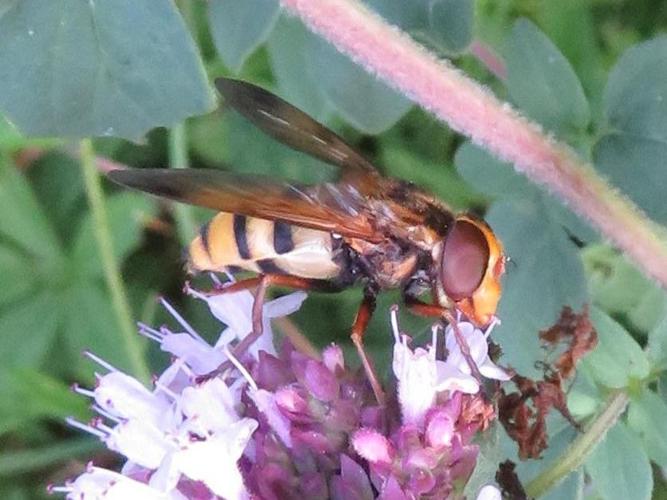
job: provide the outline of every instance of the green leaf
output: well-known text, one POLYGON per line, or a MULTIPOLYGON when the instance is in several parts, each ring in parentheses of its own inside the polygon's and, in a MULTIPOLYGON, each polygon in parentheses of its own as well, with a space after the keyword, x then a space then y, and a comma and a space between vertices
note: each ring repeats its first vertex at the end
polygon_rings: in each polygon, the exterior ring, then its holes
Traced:
POLYGON ((667 222, 667 206, 664 202, 664 187, 667 183, 667 89, 667 36, 663 36, 631 48, 620 58, 610 75, 604 95, 604 105, 608 131, 601 137, 594 150, 594 156, 597 167, 647 212, 650 216, 663 223, 667 222))
POLYGON ((474 470, 467 483, 464 489, 463 494, 465 498, 476 498, 478 493, 482 487, 492 482, 499 465, 504 459, 500 445, 500 436, 502 431, 498 428, 501 426, 497 423, 479 435, 476 443, 479 447, 479 451, 474 470))
POLYGON ((667 140, 667 36, 662 36, 652 40, 636 45, 625 52, 611 72, 604 95, 607 121, 611 128, 625 133, 650 138, 663 143, 667 140))
POLYGON ((330 108, 323 93, 319 87, 319 78, 309 71, 306 49, 306 40, 312 36, 302 23, 296 18, 283 15, 279 19, 267 43, 271 66, 280 95, 289 102, 318 120, 323 120, 330 112, 330 108))
POLYGON ((530 116, 549 129, 561 134, 565 134, 584 129, 590 120, 590 110, 581 85, 571 66, 555 45, 530 21, 522 19, 515 23, 507 43, 506 58, 508 74, 507 85, 510 95, 516 104, 530 116))
POLYGON ((6 306, 0 313, 0 343, 2 347, 0 351, 0 366, 8 367, 23 366, 37 366, 44 361, 54 340, 56 332, 60 325, 59 314, 60 303, 58 297, 47 290, 43 290, 26 301, 6 306))
POLYGON ((640 398, 631 402, 628 413, 628 426, 639 436, 650 459, 661 468, 667 468, 667 404, 654 392, 647 389, 642 392, 640 398))
POLYGON ((435 0, 430 3, 428 14, 429 31, 423 34, 440 49, 451 54, 459 53, 466 49, 472 40, 474 15, 474 2, 470 0, 435 0))
POLYGON ((514 197, 521 198, 532 197, 538 190, 530 183, 526 177, 515 172, 511 165, 497 159, 485 150, 466 141, 457 151, 455 157, 455 163, 460 174, 467 183, 478 191, 494 197, 514 197))
POLYGON ((667 223, 667 205, 663 201, 664 187, 667 183, 667 142, 629 132, 610 132, 601 138, 595 146, 593 152, 595 166, 649 215, 657 221, 663 223, 667 223))
MULTIPOLYGON (((592 3, 575 0, 567 0, 556 2, 540 2, 537 17, 537 24, 544 30, 546 35, 557 45, 574 68, 591 100, 591 104, 594 109, 599 109, 602 90, 607 77, 603 55, 598 32, 599 27, 595 7, 592 3)), ((596 110, 593 115, 598 115, 596 110)))
POLYGON ((648 336, 647 353, 651 362, 653 370, 658 371, 667 370, 667 312, 651 331, 648 336))
POLYGON ((667 302, 664 291, 655 283, 647 278, 624 256, 614 249, 606 245, 591 245, 584 250, 584 260, 592 296, 595 303, 605 310, 615 315, 622 315, 630 321, 632 325, 642 332, 647 332, 652 329, 667 309, 667 302))
POLYGON ((105 290, 99 285, 93 283, 79 285, 71 287, 64 296, 62 310, 65 335, 64 339, 75 359, 79 360, 75 373, 78 377, 85 378, 89 377, 95 367, 90 361, 79 355, 82 351, 89 350, 121 370, 131 372, 124 345, 120 340, 120 329, 116 317, 111 308, 111 301, 105 290))
POLYGON ((0 454, 0 477, 11 477, 49 467, 53 467, 56 464, 70 461, 79 457, 85 458, 101 448, 101 444, 98 440, 88 437, 54 443, 43 447, 16 451, 7 451, 0 454))
POLYGON ((4 151, 13 152, 30 148, 47 148, 60 146, 62 142, 58 139, 32 138, 26 138, 18 131, 14 125, 7 120, 4 116, 0 115, 0 150, 4 151))
POLYGON ((24 176, 13 166, 0 159, 0 211, 3 215, 0 219, 0 241, 4 238, 9 239, 11 243, 21 248, 25 256, 30 258, 37 269, 41 270, 55 265, 62 257, 60 246, 55 233, 24 176))
POLYGON ((212 35, 216 48, 222 60, 234 73, 238 73, 249 55, 267 39, 279 15, 280 8, 278 1, 274 0, 212 0, 208 2, 209 10, 209 22, 212 35))
POLYGON ((428 26, 428 16, 429 6, 432 0, 414 0, 408 3, 403 0, 367 0, 366 3, 381 16, 391 23, 396 25, 408 32, 424 29, 428 26))
POLYGON ((410 101, 402 95, 391 89, 322 39, 313 35, 307 39, 307 66, 318 79, 320 88, 339 114, 357 129, 370 134, 380 133, 395 124, 411 107, 410 101))
POLYGON ((5 283, 11 283, 11 286, 4 286, 0 287, 0 312, 3 305, 8 304, 18 298, 26 296, 26 294, 35 288, 35 280, 32 267, 30 261, 9 247, 0 246, 0 275, 5 283))
POLYGON ((589 315, 598 334, 598 346, 583 359, 583 364, 589 367, 592 377, 602 386, 612 388, 621 388, 626 387, 634 380, 642 380, 649 375, 650 369, 647 357, 639 345, 623 327, 598 308, 592 307, 589 315))
POLYGON ((408 2, 401 0, 368 0, 366 3, 388 21, 409 33, 420 42, 438 52, 443 52, 447 54, 457 54, 465 50, 472 38, 473 32, 474 10, 474 2, 470 0, 415 0, 408 2))
MULTIPOLYGON (((146 222, 155 214, 156 208, 154 202, 148 197, 144 195, 125 192, 107 198, 106 207, 113 243, 114 254, 118 262, 122 262, 132 250, 136 248, 140 241, 146 222)), ((104 272, 94 234, 93 227, 94 222, 91 214, 87 213, 83 219, 73 239, 71 259, 79 274, 85 274, 102 277, 104 272)))
POLYGON ((69 386, 58 380, 40 372, 26 368, 14 369, 3 367, 0 371, 0 400, 15 403, 0 405, 0 435, 21 426, 25 426, 29 421, 45 418, 61 420, 69 416, 85 419, 89 416, 88 404, 85 399, 73 393, 69 386))
POLYGON ((190 115, 202 113, 214 106, 213 95, 207 84, 204 70, 193 43, 172 0, 108 0, 103 2, 8 0, 0 12, 0 45, 4 48, 0 55, 0 106, 21 131, 29 135, 79 137, 107 135, 136 139, 152 128, 175 123, 190 115))
POLYGON ((30 166, 27 172, 31 185, 46 217, 54 227, 61 241, 66 245, 72 240, 81 213, 85 211, 87 207, 80 167, 76 160, 59 152, 53 152, 46 154, 30 166))
POLYGON ((605 438, 594 450, 587 461, 585 466, 596 490, 606 500, 646 500, 650 499, 653 486, 651 467, 647 456, 637 438, 620 422, 608 432, 605 438))
POLYGON ((580 310, 587 296, 582 264, 577 249, 547 209, 540 197, 495 202, 487 216, 487 220, 504 245, 506 253, 514 263, 508 266, 498 313, 503 323, 494 329, 493 338, 505 347, 503 362, 507 362, 525 376, 536 376, 538 372, 534 365, 536 361, 543 359, 544 353, 540 347, 538 332, 554 324, 564 306, 569 305, 575 310, 580 310), (512 349, 508 346, 518 346, 522 349, 512 349))

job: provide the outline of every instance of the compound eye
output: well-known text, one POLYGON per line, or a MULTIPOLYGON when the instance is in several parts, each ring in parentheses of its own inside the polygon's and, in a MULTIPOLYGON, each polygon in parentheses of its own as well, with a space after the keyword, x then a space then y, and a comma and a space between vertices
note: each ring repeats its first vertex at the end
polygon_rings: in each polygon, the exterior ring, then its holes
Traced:
POLYGON ((446 239, 442 259, 441 274, 442 284, 445 292, 452 300, 457 301, 471 296, 480 284, 485 274, 489 258, 489 247, 484 233, 473 223, 459 220, 455 222, 446 239))

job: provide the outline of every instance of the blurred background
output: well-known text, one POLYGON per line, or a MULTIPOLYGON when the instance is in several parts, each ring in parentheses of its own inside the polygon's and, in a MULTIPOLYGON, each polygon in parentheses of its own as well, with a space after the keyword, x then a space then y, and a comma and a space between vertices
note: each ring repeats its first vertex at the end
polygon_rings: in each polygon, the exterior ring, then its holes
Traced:
MULTIPOLYGON (((163 296, 206 338, 214 338, 222 329, 203 304, 184 295, 183 248, 212 214, 206 210, 182 207, 116 188, 80 162, 93 156, 136 167, 202 167, 268 175, 312 183, 335 179, 335 169, 273 142, 233 112, 216 106, 206 81, 225 74, 251 81, 275 92, 334 129, 368 156, 384 172, 428 188, 454 208, 486 216, 503 240, 514 263, 509 268, 496 339, 505 353, 504 361, 530 374, 541 355, 536 333, 554 322, 563 305, 597 304, 642 346, 665 315, 665 293, 647 280, 567 209, 348 61, 268 0, 189 2, 161 2, 157 13, 150 1, 109 2, 119 13, 86 11, 88 2, 72 2, 72 9, 55 17, 64 31, 55 34, 48 8, 34 0, 0 4, 0 113, 0 499, 42 498, 47 483, 62 483, 93 457, 96 463, 111 465, 118 460, 94 439, 64 425, 66 415, 88 420, 88 402, 70 391, 70 384, 92 385, 94 365, 80 354, 86 348, 123 370, 137 372, 137 352, 152 374, 160 371, 168 357, 140 337, 129 346, 124 335, 136 322, 177 327, 157 299, 163 296), (96 67, 105 57, 105 40, 120 53, 101 78, 114 79, 113 71, 125 71, 122 84, 94 87, 96 112, 77 107, 89 61, 96 67), (142 85, 163 97, 151 112, 132 102, 150 94, 142 85), (87 59, 88 29, 95 23, 102 40, 87 59), (150 48, 157 36, 173 43, 182 31, 180 42, 156 52, 150 48), (181 60, 179 50, 194 61, 191 71, 181 60), (114 115, 113 127, 93 114, 114 115), (75 139, 95 135, 92 145, 75 139), (117 89, 126 92, 114 102, 117 89)), ((372 7, 501 97, 511 101, 559 138, 569 142, 659 222, 666 222, 664 153, 614 143, 612 135, 614 95, 608 88, 609 74, 629 47, 666 33, 667 2, 656 0, 492 0, 442 2, 374 0, 372 7), (634 172, 621 168, 631 161, 634 172)), ((345 343, 362 292, 356 289, 333 295, 312 294, 292 321, 317 347, 333 342, 345 343)), ((383 294, 366 342, 382 373, 386 373, 391 347, 387 310, 399 297, 392 292, 383 294)), ((427 331, 426 322, 401 312, 402 328, 414 334, 427 331)), ((663 477, 655 468, 655 498, 667 498, 663 477)), ((615 88, 637 84, 616 76, 615 88)), ((207 288, 211 282, 203 276, 194 285, 207 288)))

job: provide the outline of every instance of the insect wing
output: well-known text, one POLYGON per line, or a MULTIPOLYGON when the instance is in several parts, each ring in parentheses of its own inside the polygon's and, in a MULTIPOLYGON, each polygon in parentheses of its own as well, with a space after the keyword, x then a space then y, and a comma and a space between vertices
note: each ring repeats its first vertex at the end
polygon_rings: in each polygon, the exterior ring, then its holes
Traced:
POLYGON ((373 165, 335 133, 302 111, 273 94, 253 84, 233 79, 219 78, 214 83, 227 104, 232 107, 268 135, 292 148, 344 169, 343 178, 350 175, 377 176, 377 171, 373 165))
POLYGON ((301 226, 338 233, 343 236, 359 238, 371 241, 379 241, 383 237, 376 230, 369 217, 364 211, 364 198, 354 186, 345 184, 324 184, 307 188, 258 176, 241 175, 217 170, 197 169, 170 170, 164 169, 116 169, 107 173, 108 177, 115 182, 128 187, 178 201, 222 211, 271 220, 279 220, 301 226))

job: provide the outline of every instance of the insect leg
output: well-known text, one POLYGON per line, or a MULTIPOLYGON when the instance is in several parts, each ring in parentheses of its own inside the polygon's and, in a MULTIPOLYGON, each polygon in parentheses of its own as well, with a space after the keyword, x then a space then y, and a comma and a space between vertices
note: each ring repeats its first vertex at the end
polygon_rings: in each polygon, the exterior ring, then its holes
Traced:
POLYGON ((473 376, 482 387, 483 381, 482 376, 476 364, 471 355, 468 343, 458 327, 457 321, 449 310, 444 310, 443 316, 452 328, 455 338, 460 350, 470 369, 473 376))
MULTIPOLYGON (((207 292, 211 295, 217 295, 236 292, 257 287, 251 313, 252 325, 252 331, 241 340, 233 349, 234 356, 240 358, 245 352, 263 333, 263 307, 268 287, 273 285, 302 290, 314 290, 326 292, 338 291, 339 287, 331 283, 288 275, 266 274, 247 279, 207 292)), ((223 373, 227 369, 231 367, 230 361, 225 361, 216 369, 198 378, 198 382, 208 380, 223 373)))
POLYGON ((433 317, 442 318, 446 310, 445 308, 437 304, 429 304, 409 294, 403 294, 403 301, 410 311, 417 315, 428 317, 433 317))
POLYGON ((304 278, 289 275, 275 274, 265 274, 232 283, 226 283, 211 290, 204 294, 208 296, 214 296, 236 292, 260 286, 263 280, 268 280, 268 286, 272 285, 295 289, 296 290, 307 290, 326 292, 330 293, 341 291, 341 287, 327 281, 304 278))
POLYGON ((378 291, 376 286, 373 284, 367 286, 364 290, 364 298, 358 310, 351 332, 351 339, 356 348, 369 381, 372 387, 376 399, 380 405, 384 405, 386 400, 384 392, 380 384, 371 361, 365 351, 363 344, 363 337, 376 306, 376 299, 378 291))

